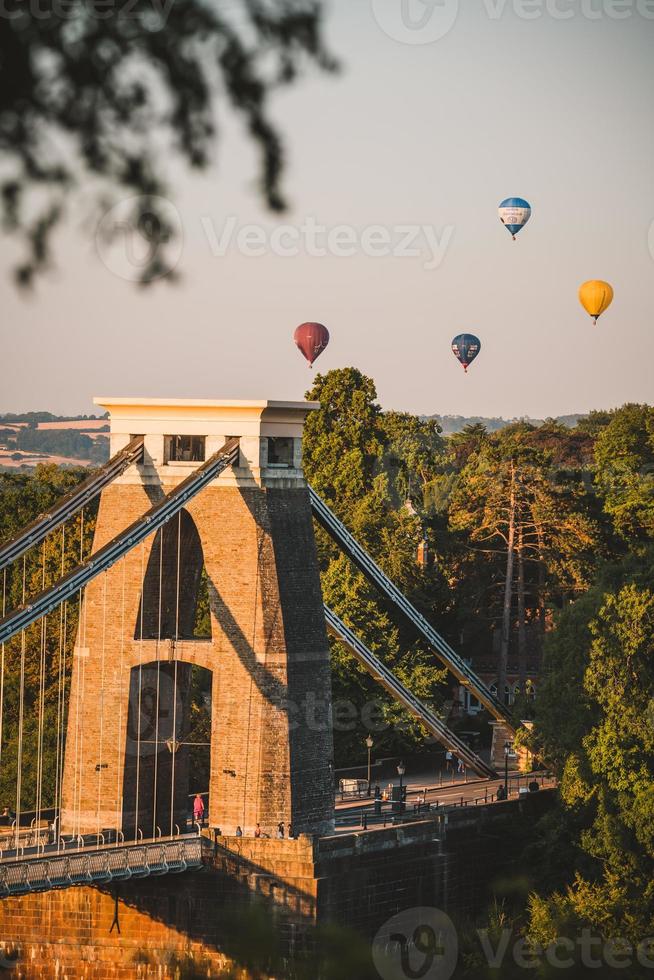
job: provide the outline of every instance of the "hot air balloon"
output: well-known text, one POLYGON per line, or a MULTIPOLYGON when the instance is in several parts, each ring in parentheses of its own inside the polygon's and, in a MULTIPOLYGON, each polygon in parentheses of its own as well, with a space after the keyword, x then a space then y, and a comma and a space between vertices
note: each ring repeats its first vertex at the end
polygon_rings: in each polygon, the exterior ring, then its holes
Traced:
POLYGON ((501 203, 498 211, 500 220, 511 234, 514 241, 518 233, 526 224, 531 216, 531 206, 525 199, 517 198, 508 198, 501 203))
POLYGON ((476 336, 466 333, 456 336, 452 342, 452 350, 454 354, 463 366, 466 373, 468 368, 478 355, 481 348, 481 342, 476 336))
POLYGON ((579 299, 583 307, 596 323, 599 317, 610 305, 614 296, 614 292, 612 287, 609 283, 599 280, 591 280, 584 283, 579 290, 579 299))
POLYGON ((327 346, 330 338, 327 328, 322 324, 315 322, 306 322, 297 327, 294 334, 294 338, 295 344, 309 363, 310 369, 314 362, 327 346))

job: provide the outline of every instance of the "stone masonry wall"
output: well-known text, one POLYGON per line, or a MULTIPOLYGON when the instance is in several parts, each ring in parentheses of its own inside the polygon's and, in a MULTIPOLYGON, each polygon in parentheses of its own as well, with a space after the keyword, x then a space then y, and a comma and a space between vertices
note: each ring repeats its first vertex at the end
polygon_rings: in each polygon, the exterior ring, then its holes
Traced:
POLYGON ((166 980, 175 976, 175 969, 193 965, 200 975, 218 977, 240 958, 233 934, 233 922, 255 903, 261 903, 275 919, 275 930, 288 953, 311 946, 311 928, 317 923, 336 923, 369 935, 399 909, 436 902, 438 886, 438 859, 433 842, 433 822, 324 839, 305 836, 295 840, 220 838, 207 849, 207 866, 203 871, 125 882, 113 887, 80 887, 0 900, 0 939, 3 949, 17 955, 13 975, 17 978, 119 980, 130 976, 166 980))
POLYGON ((0 900, 0 945, 19 954, 13 976, 38 980, 90 978, 108 980, 136 977, 172 980, 176 969, 192 965, 204 976, 218 977, 240 958, 234 939, 234 921, 247 922, 246 910, 261 902, 275 921, 275 931, 288 953, 310 947, 312 926, 333 923, 352 928, 368 939, 397 911, 431 905, 456 917, 475 912, 489 901, 489 886, 498 874, 504 878, 512 873, 511 850, 521 849, 532 838, 537 819, 553 802, 554 795, 545 791, 523 800, 493 806, 464 808, 442 817, 393 827, 322 838, 305 836, 292 840, 222 837, 206 842, 206 867, 203 871, 125 882, 115 889, 83 887, 0 900))
MULTIPOLYGON (((213 672, 210 805, 209 822, 232 834, 238 825, 252 833, 257 822, 272 836, 279 821, 292 824, 296 832, 326 832, 333 826, 331 699, 329 655, 307 489, 272 490, 211 486, 189 502, 187 510, 197 529, 209 582, 212 629, 211 641, 140 638, 138 627, 141 598, 154 538, 150 538, 88 586, 77 644, 70 694, 63 795, 62 829, 67 833, 94 832, 121 826, 130 837, 138 825, 148 837, 159 826, 164 834, 184 822, 185 787, 176 792, 175 812, 170 815, 170 792, 161 787, 161 774, 171 770, 166 747, 157 752, 153 733, 139 743, 127 734, 130 677, 151 662, 177 660, 208 668, 213 672), (306 704, 319 707, 318 721, 306 704)), ((94 547, 99 547, 147 510, 161 488, 113 484, 102 493, 94 547)), ((147 589, 159 589, 159 576, 147 576, 147 589)), ((142 602, 151 610, 159 596, 147 595, 142 602)), ((130 714, 134 718, 147 712, 146 701, 130 714)))

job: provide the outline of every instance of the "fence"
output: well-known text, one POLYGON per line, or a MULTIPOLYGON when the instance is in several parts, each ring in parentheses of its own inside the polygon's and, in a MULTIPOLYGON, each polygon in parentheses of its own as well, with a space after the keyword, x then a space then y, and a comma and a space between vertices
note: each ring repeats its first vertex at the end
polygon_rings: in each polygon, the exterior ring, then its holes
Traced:
POLYGON ((202 838, 196 835, 183 839, 146 842, 138 845, 106 846, 96 850, 49 854, 39 858, 0 862, 0 897, 74 886, 105 883, 112 881, 183 872, 202 865, 202 838))
MULTIPOLYGON (((471 807, 499 802, 497 798, 497 790, 491 791, 486 783, 481 792, 481 786, 479 795, 469 798, 462 794, 459 799, 439 799, 440 786, 428 788, 411 788, 407 789, 405 802, 394 800, 377 800, 359 807, 354 807, 344 815, 336 817, 336 827, 354 827, 383 826, 453 809, 471 807)), ((519 797, 530 793, 529 784, 536 782, 540 789, 556 787, 556 779, 549 773, 515 774, 509 777, 507 792, 507 799, 519 797)), ((446 789, 448 785, 446 780, 441 787, 446 789)))

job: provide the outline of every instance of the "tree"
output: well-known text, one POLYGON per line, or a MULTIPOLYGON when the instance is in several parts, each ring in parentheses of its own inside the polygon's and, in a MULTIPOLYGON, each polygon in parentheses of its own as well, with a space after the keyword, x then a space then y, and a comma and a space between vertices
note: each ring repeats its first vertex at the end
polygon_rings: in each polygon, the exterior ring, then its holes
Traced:
POLYGON ((441 427, 435 419, 423 419, 405 412, 392 412, 382 413, 380 421, 385 436, 386 448, 384 459, 384 468, 389 474, 391 484, 396 493, 396 503, 400 505, 408 500, 415 501, 423 507, 426 489, 436 476, 440 459, 444 453, 445 444, 441 436, 441 427))
POLYGON ((604 410, 591 411, 587 416, 579 418, 576 429, 582 433, 586 433, 592 437, 596 437, 610 422, 612 417, 612 412, 604 410))
MULTIPOLYGON (((3 645, 0 667, 3 693, 0 744, 0 799, 3 805, 18 809, 17 776, 19 757, 21 762, 22 782, 20 798, 21 809, 34 807, 39 801, 43 807, 54 805, 60 786, 65 710, 78 615, 78 602, 72 600, 3 645)), ((95 501, 63 529, 56 531, 2 573, 2 608, 9 612, 74 568, 90 550, 97 506, 95 501)), ((0 528, 4 540, 48 509, 54 501, 88 477, 88 469, 64 470, 51 465, 37 467, 35 473, 0 475, 0 528)))
MULTIPOLYGON (((381 413, 374 382, 353 367, 318 375, 307 398, 321 402, 320 410, 309 414, 305 428, 304 467, 308 481, 322 495, 353 534, 413 602, 432 618, 435 610, 442 611, 444 584, 440 571, 434 567, 422 568, 417 561, 417 548, 424 534, 430 532, 419 513, 404 506, 410 486, 420 507, 420 490, 431 478, 443 447, 437 424, 402 413, 381 413)), ((445 673, 407 625, 395 621, 368 580, 342 555, 323 531, 317 531, 324 600, 418 696, 442 705, 445 673)), ((334 699, 361 707, 378 701, 376 743, 389 751, 409 750, 424 741, 424 733, 353 661, 350 653, 334 642, 332 659, 334 699)), ((337 762, 349 762, 363 751, 366 722, 343 724, 336 715, 335 748, 337 762)))
POLYGON ((466 464, 472 455, 478 453, 487 440, 488 432, 484 422, 466 424, 461 432, 453 433, 449 439, 449 447, 454 457, 456 465, 461 468, 466 464))
MULTIPOLYGON (((622 585, 602 596, 601 605, 582 636, 576 671, 581 680, 570 692, 559 691, 568 704, 578 693, 577 719, 566 722, 558 739, 565 761, 561 798, 573 817, 584 816, 578 842, 594 864, 587 875, 578 873, 567 889, 545 898, 532 897, 532 932, 540 942, 559 934, 562 924, 590 925, 606 938, 619 936, 637 942, 650 935, 654 926, 654 686, 654 592, 640 583, 652 577, 652 551, 626 575, 622 585)), ((539 705, 550 740, 558 741, 549 699, 539 705)))
POLYGON ((283 209, 285 201, 281 186, 284 156, 281 138, 269 114, 269 96, 276 87, 292 82, 307 61, 329 70, 336 67, 322 45, 320 0, 241 0, 230 6, 193 0, 133 0, 122 5, 98 0, 78 0, 34 6, 11 1, 0 20, 0 150, 6 175, 1 190, 5 229, 23 241, 27 253, 15 276, 25 286, 49 264, 51 232, 63 215, 67 198, 83 182, 98 193, 98 203, 106 209, 110 195, 134 196, 132 222, 149 246, 149 261, 143 273, 144 283, 170 271, 165 250, 173 230, 156 197, 166 194, 166 179, 161 162, 172 153, 193 169, 208 167, 216 134, 215 95, 242 118, 261 155, 259 189, 272 210, 283 209))
POLYGON ((307 418, 304 443, 304 467, 310 482, 340 514, 366 493, 380 467, 387 440, 380 424, 381 411, 374 382, 355 368, 331 370, 327 375, 316 374, 313 386, 306 396, 309 400, 321 402, 320 411, 311 413, 307 418))
POLYGON ((499 697, 505 696, 509 655, 514 628, 517 621, 518 669, 523 693, 527 676, 527 624, 539 624, 542 633, 545 628, 547 602, 554 596, 587 587, 598 541, 598 528, 587 505, 585 492, 578 482, 559 482, 552 473, 552 456, 538 447, 537 429, 524 423, 518 423, 478 442, 479 448, 468 456, 450 503, 449 516, 451 529, 466 536, 478 559, 477 568, 484 571, 482 587, 491 619, 499 623, 500 635, 497 684, 499 697))
POLYGON ((597 469, 597 483, 604 497, 606 510, 613 520, 616 529, 625 539, 653 537, 654 533, 654 408, 646 405, 629 404, 614 412, 610 422, 599 433, 595 447, 595 456, 597 469))

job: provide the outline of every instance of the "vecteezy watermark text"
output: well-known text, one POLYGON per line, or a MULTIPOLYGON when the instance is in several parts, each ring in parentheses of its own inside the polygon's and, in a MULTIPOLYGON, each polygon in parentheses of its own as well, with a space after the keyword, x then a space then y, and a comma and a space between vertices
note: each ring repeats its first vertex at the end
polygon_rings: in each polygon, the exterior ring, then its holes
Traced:
POLYGON ((597 20, 601 19, 622 20, 635 16, 640 16, 649 20, 654 20, 654 0, 482 0, 484 9, 490 19, 498 20, 508 11, 512 12, 521 20, 534 20, 546 17, 556 20, 569 20, 578 16, 588 20, 597 20))
POLYGON ((83 18, 85 22, 92 21, 106 21, 114 18, 124 20, 138 20, 149 32, 165 27, 175 0, 149 0, 145 3, 140 0, 0 0, 0 19, 14 20, 18 18, 28 18, 34 21, 70 21, 83 18))
MULTIPOLYGON (((635 968, 654 971, 654 938, 648 938, 636 944, 616 937, 606 940, 586 928, 575 938, 561 937, 544 946, 531 942, 506 928, 491 937, 487 929, 477 929, 474 942, 477 948, 469 951, 478 962, 484 962, 491 970, 501 970, 508 962, 531 973, 540 966, 569 971, 577 966, 598 970, 604 967, 621 970, 635 968)), ((376 934, 372 947, 373 962, 382 980, 397 980, 420 977, 424 980, 450 980, 457 967, 459 955, 459 940, 457 930, 451 918, 443 910, 427 907, 407 909, 389 919, 376 934)))
POLYGON ((377 224, 360 228, 345 224, 330 226, 321 223, 311 216, 306 217, 301 224, 281 224, 269 229, 261 225, 241 224, 236 216, 229 216, 220 227, 207 215, 200 219, 212 253, 215 257, 225 257, 230 251, 249 257, 259 257, 269 254, 284 258, 293 258, 302 254, 312 257, 350 258, 360 254, 372 258, 422 258, 424 269, 433 270, 441 265, 454 234, 454 226, 448 224, 439 230, 428 224, 412 224, 388 226, 377 224))
MULTIPOLYGON (((522 20, 537 20, 543 18, 566 21, 579 16, 590 21, 605 19, 618 21, 637 16, 647 20, 654 20, 654 0, 481 0, 481 10, 490 21, 497 21, 510 13, 522 20)), ((394 40, 407 44, 418 45, 430 44, 445 37, 455 25, 459 12, 460 0, 371 0, 374 18, 385 34, 394 40)))
MULTIPOLYGON (((361 227, 348 224, 326 225, 310 215, 297 224, 242 224, 234 214, 219 222, 207 214, 199 217, 202 236, 211 255, 216 258, 238 255, 248 258, 273 256, 285 259, 303 255, 312 258, 351 258, 355 257, 409 259, 420 262, 424 270, 431 271, 440 267, 453 240, 454 225, 446 225, 440 228, 427 224, 368 225, 361 227)), ((193 230, 184 228, 180 214, 171 202, 161 197, 130 197, 118 202, 102 214, 96 228, 95 242, 98 253, 107 268, 121 278, 138 282, 150 267, 159 250, 165 250, 166 262, 157 275, 164 275, 175 268, 182 256, 185 233, 193 230)))

